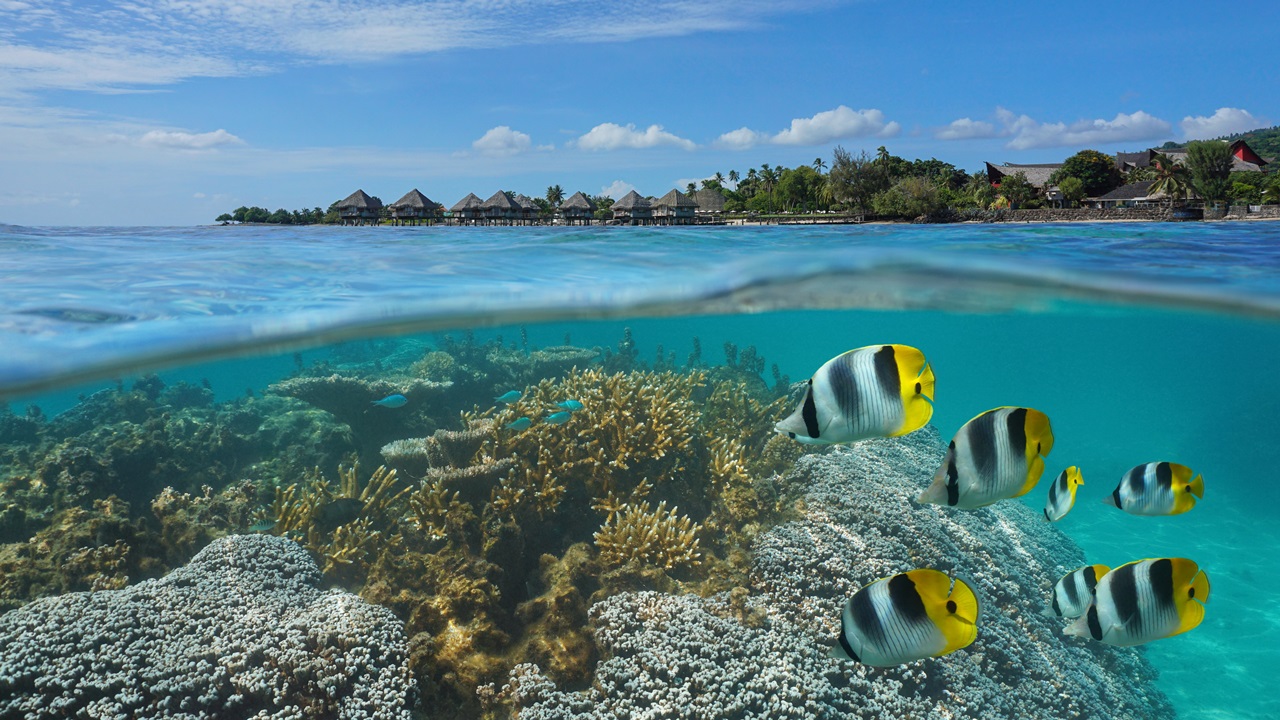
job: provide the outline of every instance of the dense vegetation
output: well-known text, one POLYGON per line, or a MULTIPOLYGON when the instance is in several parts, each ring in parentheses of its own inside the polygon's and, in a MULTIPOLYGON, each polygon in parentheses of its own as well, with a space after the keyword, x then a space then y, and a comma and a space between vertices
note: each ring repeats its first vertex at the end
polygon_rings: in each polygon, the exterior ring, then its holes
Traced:
MULTIPOLYGON (((820 156, 810 164, 791 168, 766 164, 745 171, 717 172, 697 186, 691 182, 683 189, 690 194, 699 189, 718 191, 725 197, 725 211, 730 214, 772 215, 782 213, 840 212, 891 219, 942 221, 981 217, 1006 208, 1043 208, 1047 199, 1020 173, 1005 177, 998 188, 991 185, 984 171, 971 174, 937 158, 908 160, 891 154, 883 145, 873 155, 864 150, 856 154, 837 146, 829 163, 820 156)), ((1127 183, 1152 180, 1176 199, 1197 196, 1213 203, 1252 204, 1280 202, 1280 175, 1275 172, 1229 173, 1231 162, 1226 142, 1190 142, 1185 166, 1169 162, 1120 174, 1112 156, 1089 148, 1070 156, 1049 180, 1061 190, 1066 204, 1073 207, 1088 197, 1097 197, 1127 183)), ((217 218, 218 222, 293 224, 339 223, 336 201, 325 212, 318 208, 289 211, 244 206, 217 218)), ((1231 136, 1225 140, 1245 138, 1258 154, 1269 157, 1280 155, 1279 127, 1231 136)), ((542 219, 549 219, 568 195, 560 185, 549 186, 544 197, 533 198, 542 219)), ((609 219, 614 198, 584 193, 595 203, 597 219, 609 219)), ((382 217, 387 220, 391 213, 384 207, 382 217)))

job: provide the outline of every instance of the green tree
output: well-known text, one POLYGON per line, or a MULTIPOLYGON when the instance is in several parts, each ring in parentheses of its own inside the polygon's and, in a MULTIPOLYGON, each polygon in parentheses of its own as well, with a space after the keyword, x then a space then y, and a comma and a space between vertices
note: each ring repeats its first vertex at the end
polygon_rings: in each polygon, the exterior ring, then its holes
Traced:
POLYGON ((1036 198, 1037 194, 1036 188, 1028 181, 1024 172, 1019 171, 1013 175, 1004 176, 999 186, 999 192, 1009 203, 1011 207, 1015 209, 1030 202, 1036 198))
POLYGON ((558 184, 547 187, 545 198, 548 204, 553 207, 558 207, 564 199, 564 189, 559 185, 558 184))
POLYGON ((730 170, 728 174, 728 181, 732 184, 737 185, 740 179, 739 173, 735 170, 730 170))
POLYGON ((1196 141, 1187 144, 1187 166, 1191 173, 1193 186, 1198 194, 1205 200, 1211 202, 1225 202, 1229 197, 1231 185, 1229 179, 1233 160, 1228 143, 1220 141, 1196 141))
POLYGON ((1231 202, 1235 205, 1254 205, 1261 204, 1261 198, 1262 194, 1259 188, 1252 184, 1237 181, 1233 181, 1230 196, 1231 202))
POLYGON ((215 221, 221 223, 225 224, 230 222, 235 219, 231 214, 223 213, 216 218, 215 221))
POLYGON ((1157 153, 1153 159, 1151 165, 1154 175, 1153 183, 1148 190, 1148 196, 1164 194, 1168 199, 1170 206, 1190 196, 1192 184, 1192 178, 1189 170, 1164 153, 1157 153))
POLYGON ((827 165, 823 158, 819 156, 813 161, 812 166, 820 175, 827 165))
POLYGON ((878 193, 888 188, 885 174, 872 158, 864 150, 856 157, 841 146, 837 146, 833 152, 833 160, 827 178, 829 187, 828 194, 831 200, 861 212, 870 211, 872 198, 878 193))
POLYGON ((872 206, 877 215, 910 219, 915 219, 932 215, 945 207, 940 200, 938 186, 929 178, 917 176, 902 178, 890 188, 880 192, 873 197, 872 206))
POLYGON ((1064 199, 1071 203, 1071 206, 1077 206, 1080 201, 1087 197, 1082 179, 1072 176, 1068 176, 1061 181, 1058 185, 1064 199))
POLYGON ((1114 157, 1095 150, 1082 150, 1066 160, 1063 165, 1050 176, 1049 182, 1060 186, 1063 179, 1074 176, 1082 181, 1085 193, 1089 196, 1098 196, 1111 191, 1121 184, 1121 175, 1115 165, 1114 157))
POLYGON ((824 183, 823 177, 815 168, 805 165, 782 171, 776 187, 776 197, 781 203, 783 208, 790 210, 802 209, 811 210, 815 208, 819 199, 819 191, 824 183))
POLYGON ((1261 193, 1261 199, 1266 204, 1275 204, 1280 203, 1280 175, 1273 177, 1271 182, 1261 193))

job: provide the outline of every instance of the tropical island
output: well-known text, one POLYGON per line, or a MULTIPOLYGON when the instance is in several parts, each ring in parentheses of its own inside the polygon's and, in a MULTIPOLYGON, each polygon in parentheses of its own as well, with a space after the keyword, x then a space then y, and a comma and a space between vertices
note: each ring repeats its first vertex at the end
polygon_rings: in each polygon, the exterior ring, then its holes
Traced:
POLYGON ((764 165, 743 172, 715 172, 700 183, 646 198, 634 190, 620 198, 576 192, 568 196, 560 185, 550 185, 541 198, 501 189, 485 200, 471 193, 450 207, 433 201, 416 188, 389 204, 360 190, 323 208, 292 210, 243 206, 215 218, 221 224, 466 225, 672 225, 765 223, 954 222, 1280 218, 1280 130, 1280 126, 1219 138, 1109 155, 1093 149, 1083 149, 1057 163, 1016 165, 985 163, 985 168, 972 173, 936 158, 908 160, 891 154, 885 146, 855 154, 837 145, 829 162, 818 156, 811 164, 792 167, 764 165))

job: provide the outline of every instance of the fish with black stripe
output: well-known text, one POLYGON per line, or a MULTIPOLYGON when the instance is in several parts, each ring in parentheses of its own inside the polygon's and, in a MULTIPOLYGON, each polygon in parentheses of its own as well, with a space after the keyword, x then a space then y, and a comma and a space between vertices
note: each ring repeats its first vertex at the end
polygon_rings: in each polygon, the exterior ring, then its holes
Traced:
POLYGON ((919 429, 932 417, 935 379, 931 368, 920 350, 909 346, 892 344, 862 347, 844 353, 823 364, 808 382, 803 400, 792 414, 775 425, 775 430, 805 444, 828 444, 847 443, 877 437, 892 437, 904 435, 919 429))
POLYGON ((1110 569, 1107 565, 1096 564, 1083 567, 1066 574, 1054 585, 1050 607, 1045 611, 1045 615, 1067 618, 1077 618, 1084 614, 1094 601, 1094 594, 1098 581, 1108 573, 1110 569))
POLYGON ((965 508, 982 507, 1003 499, 1021 496, 1033 488, 1043 473, 1046 457, 1053 448, 1054 438, 1049 419, 1044 413, 1034 409, 1021 407, 1001 407, 981 413, 962 426, 950 443, 945 457, 930 486, 918 497, 918 502, 965 508))
POLYGON ((1125 473, 1115 490, 1103 502, 1135 515, 1148 516, 1174 515, 1184 513, 1193 508, 1199 498, 1203 498, 1204 488, 1203 477, 1184 465, 1167 462, 1151 462, 1136 466, 1125 473))
POLYGON ((1103 576, 1096 587, 1094 602, 1083 615, 1065 629, 1067 635, 1090 638, 1112 646, 1133 646, 1183 633, 1195 628, 1202 622, 1210 590, 1207 574, 1193 561, 1183 558, 1161 558, 1136 561, 1120 566, 1103 576))
POLYGON ((1062 472, 1049 487, 1048 497, 1044 511, 1045 518, 1052 522, 1056 522, 1066 515, 1075 504, 1077 488, 1083 485, 1082 473, 1077 466, 1071 466, 1062 472))
POLYGON ((894 666, 930 657, 939 657, 968 646, 977 637, 978 601, 972 590, 965 582, 933 569, 917 569, 875 581, 858 590, 844 605, 841 617, 841 629, 829 656, 881 667, 894 666))

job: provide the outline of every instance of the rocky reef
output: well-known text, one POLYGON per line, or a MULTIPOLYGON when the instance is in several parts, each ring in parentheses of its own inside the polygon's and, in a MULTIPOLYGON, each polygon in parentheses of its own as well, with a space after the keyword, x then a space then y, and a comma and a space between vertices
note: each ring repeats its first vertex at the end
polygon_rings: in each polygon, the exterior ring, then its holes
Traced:
POLYGON ((301 547, 287 539, 253 535, 223 537, 202 550, 185 566, 163 577, 116 590, 71 594, 42 599, 0 617, 0 717, 47 718, 86 717, 177 718, 251 717, 272 718, 409 718, 412 689, 401 622, 389 612, 342 591, 320 589, 321 571, 301 547))
POLYGON ((906 438, 865 442, 800 459, 782 483, 801 514, 760 534, 755 543, 749 586, 709 597, 651 592, 622 593, 599 601, 589 610, 601 659, 587 689, 563 688, 532 663, 517 666, 505 683, 481 692, 494 708, 509 703, 520 720, 590 720, 621 717, 682 718, 871 718, 894 717, 965 718, 1167 718, 1175 715, 1167 698, 1154 687, 1155 672, 1138 649, 1118 649, 1063 636, 1062 621, 1040 615, 1053 582, 1065 572, 1085 563, 1081 551, 1062 533, 1017 501, 969 511, 915 504, 913 498, 924 488, 946 449, 931 426, 906 438), (917 567, 932 567, 970 580, 982 603, 978 640, 954 654, 893 668, 873 668, 826 657, 839 625, 840 606, 857 588, 877 578, 917 567))

